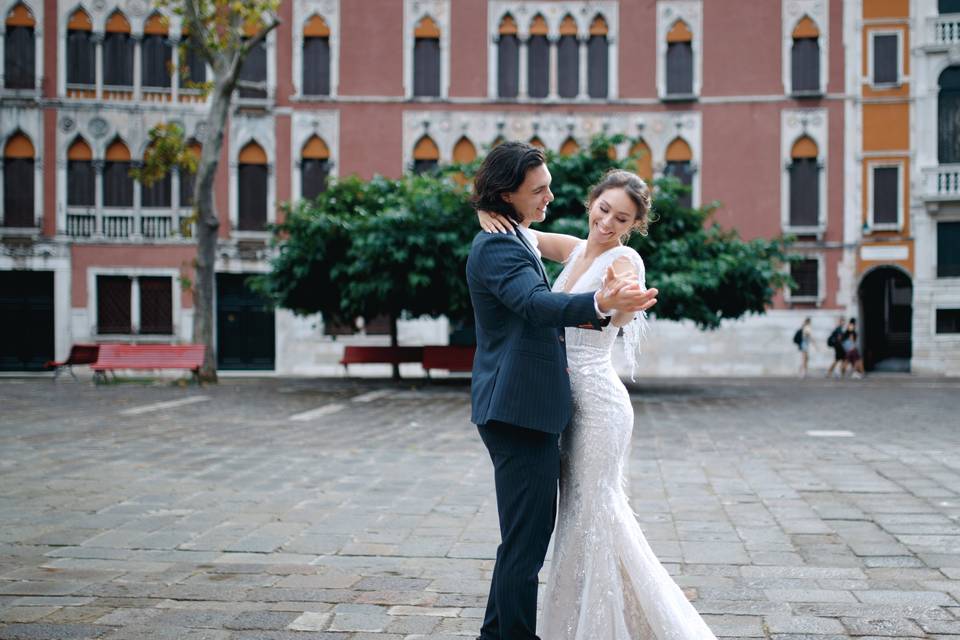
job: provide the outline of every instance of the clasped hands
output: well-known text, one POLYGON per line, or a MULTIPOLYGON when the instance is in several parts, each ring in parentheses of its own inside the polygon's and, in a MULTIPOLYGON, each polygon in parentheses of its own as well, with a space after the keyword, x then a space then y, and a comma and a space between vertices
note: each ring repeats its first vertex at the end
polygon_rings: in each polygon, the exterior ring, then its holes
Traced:
POLYGON ((622 273, 617 273, 613 265, 610 265, 606 272, 601 289, 597 291, 596 298, 598 309, 606 315, 614 312, 627 313, 639 313, 652 307, 657 303, 656 296, 658 292, 657 288, 644 289, 638 284, 636 273, 629 271, 622 273))

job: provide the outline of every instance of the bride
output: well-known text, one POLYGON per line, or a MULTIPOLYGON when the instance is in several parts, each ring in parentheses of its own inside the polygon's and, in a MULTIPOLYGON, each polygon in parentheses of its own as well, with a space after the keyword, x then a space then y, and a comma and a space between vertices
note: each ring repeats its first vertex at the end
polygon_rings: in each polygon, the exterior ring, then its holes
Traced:
MULTIPOLYGON (((631 509, 623 487, 635 414, 627 390, 612 367, 611 355, 619 330, 623 329, 626 354, 632 374, 647 318, 617 312, 603 331, 567 327, 565 337, 575 417, 561 436, 561 472, 559 508, 552 561, 541 619, 542 637, 551 640, 716 640, 712 632, 654 555, 631 509)), ((628 171, 611 170, 591 189, 587 202, 589 231, 587 239, 534 231, 543 257, 565 264, 552 289, 568 293, 590 292, 601 287, 609 265, 620 275, 632 273, 644 287, 644 264, 637 252, 622 243, 634 230, 645 235, 652 201, 646 182, 628 171)), ((506 218, 480 211, 480 224, 487 232, 506 232, 512 228, 506 218)))

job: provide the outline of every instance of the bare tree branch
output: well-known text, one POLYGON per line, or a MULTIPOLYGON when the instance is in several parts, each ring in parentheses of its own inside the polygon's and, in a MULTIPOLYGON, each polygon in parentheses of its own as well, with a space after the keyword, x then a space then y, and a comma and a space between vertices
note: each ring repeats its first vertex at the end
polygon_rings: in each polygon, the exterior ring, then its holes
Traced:
POLYGON ((189 33, 196 34, 196 42, 191 38, 191 46, 197 46, 198 50, 205 61, 209 63, 211 67, 215 66, 214 51, 209 47, 208 42, 211 35, 201 20, 197 8, 197 0, 183 0, 184 11, 187 18, 187 28, 189 33))
POLYGON ((271 23, 266 26, 259 32, 245 43, 242 47, 240 52, 241 58, 245 58, 251 50, 265 40, 269 33, 279 26, 280 20, 275 16, 271 16, 271 23))

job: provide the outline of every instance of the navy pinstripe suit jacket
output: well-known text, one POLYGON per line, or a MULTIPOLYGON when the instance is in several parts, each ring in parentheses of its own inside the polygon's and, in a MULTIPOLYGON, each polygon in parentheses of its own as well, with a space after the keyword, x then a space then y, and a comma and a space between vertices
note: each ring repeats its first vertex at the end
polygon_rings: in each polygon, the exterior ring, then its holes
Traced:
POLYGON ((568 294, 551 292, 542 263, 519 235, 480 233, 475 237, 467 263, 467 279, 476 321, 477 349, 472 371, 472 422, 479 425, 497 421, 550 433, 560 433, 571 419, 572 403, 562 327, 598 323, 592 293, 568 294))

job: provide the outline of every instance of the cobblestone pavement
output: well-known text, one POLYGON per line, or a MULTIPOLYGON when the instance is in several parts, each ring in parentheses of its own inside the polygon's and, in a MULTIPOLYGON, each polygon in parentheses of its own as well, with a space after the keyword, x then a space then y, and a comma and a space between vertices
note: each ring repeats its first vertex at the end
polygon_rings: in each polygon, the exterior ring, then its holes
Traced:
MULTIPOLYGON (((232 379, 210 388, 36 380, 0 380, 0 638, 393 640, 476 636, 498 538, 490 463, 469 418, 467 385, 334 380, 232 379)), ((631 501, 655 550, 718 635, 731 638, 960 638, 960 382, 902 377, 831 383, 825 380, 643 381, 632 389, 637 417, 630 469, 631 501)))

